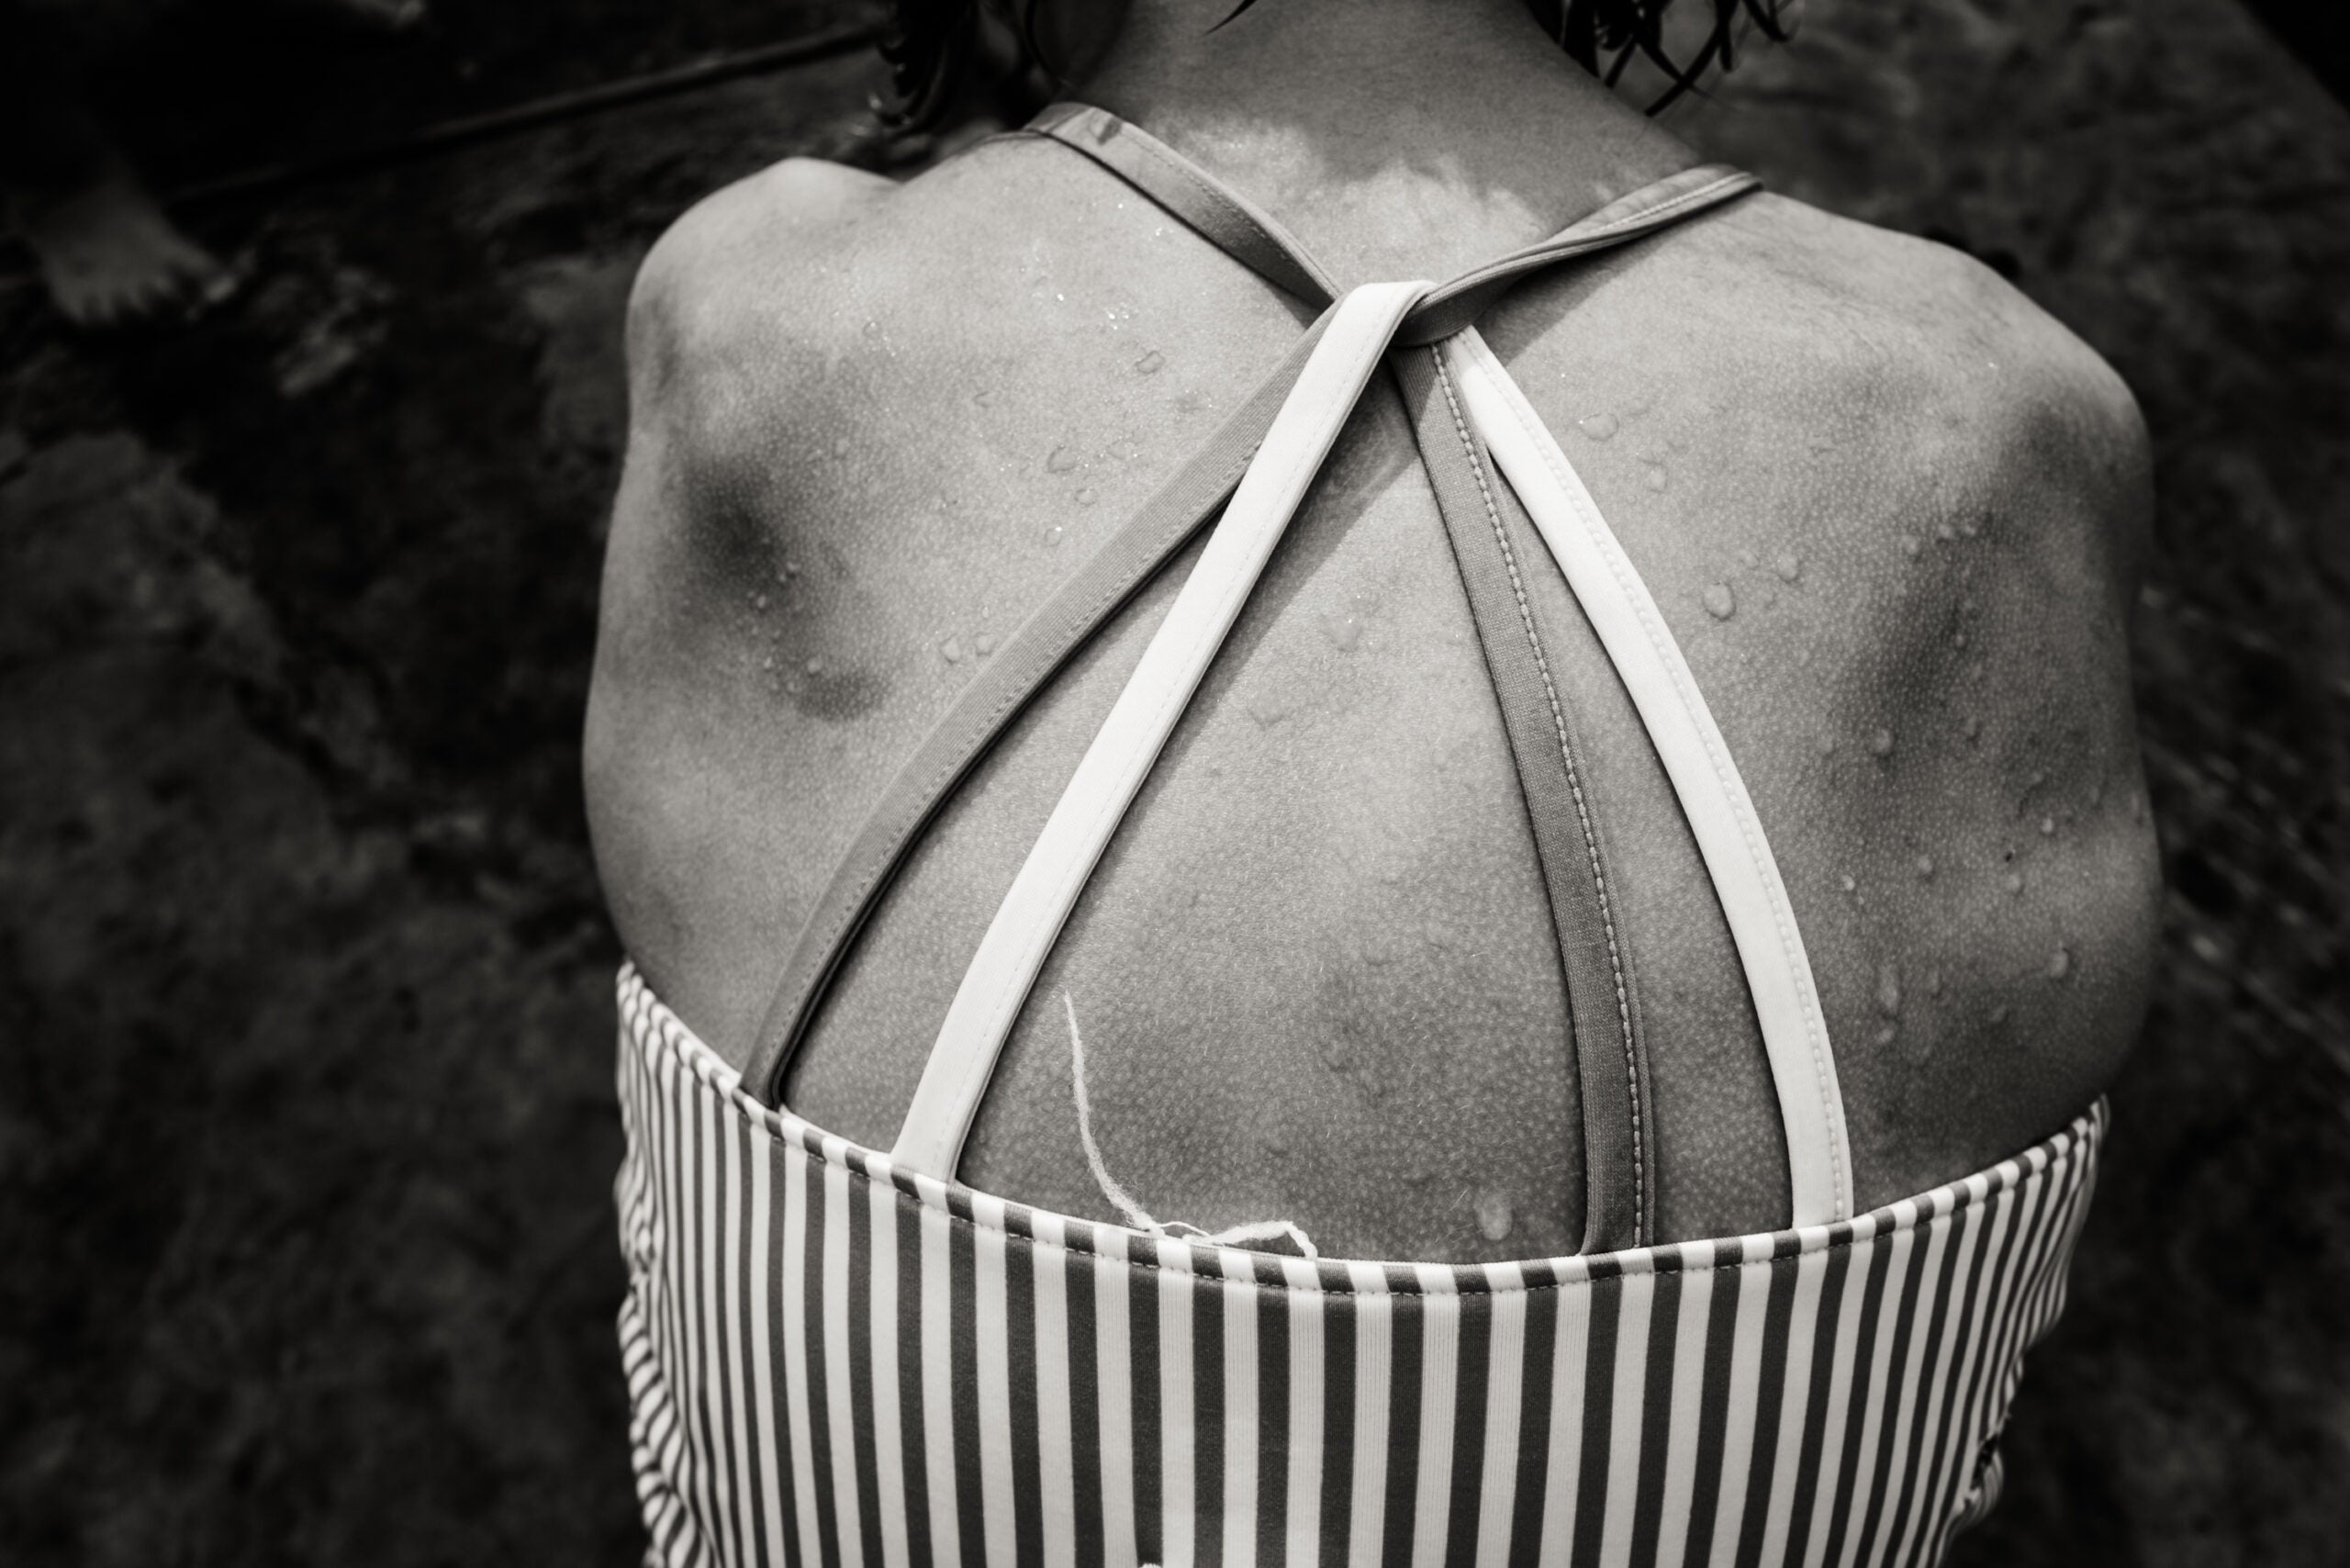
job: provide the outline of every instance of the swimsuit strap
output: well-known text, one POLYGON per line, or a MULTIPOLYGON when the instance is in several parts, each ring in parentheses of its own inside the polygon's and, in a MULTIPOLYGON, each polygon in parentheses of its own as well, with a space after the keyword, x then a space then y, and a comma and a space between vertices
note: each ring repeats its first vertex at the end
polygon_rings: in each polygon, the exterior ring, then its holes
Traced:
POLYGON ((1527 591, 1528 578, 1542 571, 1547 554, 1511 487, 1500 480, 1434 348, 1399 350, 1390 358, 1467 602, 1518 780, 1564 980, 1572 1051, 1577 1072, 1584 1169, 1583 1252, 1606 1252, 1651 1241, 1657 1187, 1654 1127, 1637 954, 1607 896, 1613 884, 1610 819, 1606 798, 1583 787, 1593 745, 1587 715, 1561 691, 1556 673, 1570 629, 1551 623, 1553 598, 1527 591))
POLYGON ((993 745, 1083 645, 1217 513, 1230 498, 1320 337, 1325 324, 1317 320, 1279 364, 1196 453, 1097 552, 1076 568, 981 664, 911 759, 902 766, 871 812, 799 934, 744 1072, 744 1082, 769 1104, 781 1105, 784 1073, 851 947, 923 831, 993 745))
MULTIPOLYGON (((1390 361, 1460 576, 1516 767, 1564 980, 1584 1159, 1583 1251, 1602 1253, 1651 1241, 1658 1184, 1651 1083, 1636 949, 1611 902, 1611 814, 1606 800, 1583 788, 1591 718, 1562 697, 1553 672, 1570 635, 1589 644, 1591 630, 1553 625, 1548 601, 1525 590, 1526 577, 1548 553, 1513 489, 1499 480, 1438 353, 1426 348, 1392 354, 1390 361)), ((1319 304, 1336 289, 1324 270, 1277 221, 1146 132, 1100 109, 1064 104, 1049 109, 1028 128, 1101 164, 1273 285, 1319 304)), ((1398 337, 1421 345, 1460 333, 1530 270, 1635 238, 1753 187, 1749 175, 1704 166, 1666 178, 1602 208, 1563 232, 1475 269, 1430 296, 1398 337)))
POLYGON ((948 1011, 890 1158, 903 1167, 950 1179, 1004 1040, 1088 879, 1230 630, 1407 312, 1431 287, 1427 283, 1385 283, 1356 288, 1325 315, 1326 325, 1194 566, 1073 776, 990 924, 948 1011))
MULTIPOLYGON (((951 1009, 896 1152, 901 1163, 949 1177, 997 1054, 1069 911, 1371 373, 1392 344, 1466 343, 1474 317, 1527 272, 1639 237, 1754 187, 1751 177, 1717 167, 1681 173, 1441 288, 1400 284, 1360 290, 1322 319, 1196 456, 1002 647, 889 789, 801 933, 744 1078, 778 1100, 783 1071, 845 953, 923 827, 1008 723, 1083 642, 1225 502, 1235 502, 1006 900, 951 1009), (1267 458, 1233 494, 1260 442, 1267 458)), ((1559 920, 1576 1028, 1593 1044, 1618 1036, 1630 1094, 1608 1091, 1609 1055, 1580 1047, 1593 1182, 1586 1247, 1639 1244, 1652 1213, 1654 1180, 1635 1018, 1611 927, 1606 932, 1613 984, 1593 984, 1606 886, 1600 846, 1584 822, 1579 863, 1530 782, 1528 796, 1559 920), (1591 895, 1562 898, 1578 865, 1591 895)), ((1748 898, 1735 865, 1726 886, 1715 843, 1698 833, 1750 973, 1787 1119, 1798 1224, 1850 1211, 1840 1105, 1800 944, 1732 767, 1733 808, 1690 813, 1729 819, 1774 897, 1748 898), (1781 928, 1778 959, 1799 969, 1799 984, 1763 984, 1755 971, 1770 958, 1745 906, 1781 928), (1813 1072, 1797 1075, 1774 1021, 1790 1011, 1808 1015, 1813 1072), (1800 1116, 1798 1078, 1818 1081, 1813 1114, 1800 1116)), ((1098 111, 1070 106, 1048 112, 1032 129, 1092 158, 1280 287, 1318 304, 1333 286, 1279 225, 1141 131, 1098 111)), ((1486 453, 1461 423, 1460 398, 1472 380, 1487 404, 1498 372, 1465 351, 1458 364, 1436 351, 1395 358, 1487 649, 1500 691, 1512 640, 1487 633, 1494 574, 1463 552, 1464 541, 1503 538, 1500 521, 1469 528, 1472 487, 1488 515, 1511 487, 1485 481, 1486 453), (1431 438, 1439 389, 1458 443, 1431 438)), ((1660 747, 1681 793, 1721 794, 1728 761, 1693 684, 1602 627, 1603 639, 1649 725, 1703 730, 1711 782, 1672 760, 1687 746, 1660 747)), ((1570 737, 1552 700, 1557 762, 1572 788, 1570 737)), ((1578 597, 1621 588, 1569 569, 1578 597)), ((1543 461, 1516 452, 1529 486, 1540 482, 1543 461)), ((1512 725, 1513 746, 1525 757, 1543 753, 1512 725)))
POLYGON ((1278 220, 1211 177, 1154 137, 1107 111, 1067 101, 1047 106, 1016 135, 1029 135, 1056 140, 1106 168, 1224 252, 1285 292, 1324 308, 1335 300, 1342 290, 1278 220))
MULTIPOLYGON (((744 1081, 771 1103, 781 1103, 781 1079, 842 961, 922 832, 991 745, 1077 651, 1215 515, 1228 499, 1324 329, 1318 319, 1216 431, 1099 550, 1058 586, 973 677, 872 811, 797 937, 744 1071, 744 1081)), ((1754 187, 1752 178, 1715 168, 1676 175, 1574 223, 1543 246, 1479 270, 1477 276, 1510 265, 1515 277, 1556 259, 1635 240, 1657 226, 1636 221, 1651 191, 1659 203, 1684 200, 1691 174, 1702 172, 1714 202, 1754 187)), ((1268 243, 1234 252, 1260 274, 1288 240, 1271 240, 1279 226, 1262 218, 1268 243)), ((1422 300, 1397 335, 1410 335, 1420 311, 1443 307, 1456 292, 1450 285, 1422 300)), ((1129 125, 1125 134, 1130 147, 1147 142, 1172 160, 1179 156, 1129 125)), ((1332 302, 1322 282, 1309 280, 1304 297, 1318 307, 1332 302)), ((1166 204, 1171 215, 1193 225, 1195 196, 1187 207, 1166 204)), ((1288 276, 1318 280, 1321 269, 1301 263, 1288 276)), ((1037 124, 1064 140, 1048 112, 1037 124)))

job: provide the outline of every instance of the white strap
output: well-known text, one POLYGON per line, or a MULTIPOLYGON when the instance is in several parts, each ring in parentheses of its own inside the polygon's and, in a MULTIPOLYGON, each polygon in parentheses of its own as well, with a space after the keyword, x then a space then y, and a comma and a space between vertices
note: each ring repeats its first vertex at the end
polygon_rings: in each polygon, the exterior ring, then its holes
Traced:
POLYGON ((1445 368, 1459 386, 1469 419, 1539 528, 1630 694, 1668 773, 1707 864, 1748 979, 1781 1106, 1791 1169, 1794 1225, 1810 1226, 1850 1217, 1852 1206, 1849 1148, 1835 1066, 1815 985, 1790 902, 1741 778, 1675 641, 1637 572, 1554 439, 1473 327, 1442 342, 1445 368))
POLYGON ((1003 1044, 1050 949, 1093 868, 1226 635, 1403 319, 1432 285, 1414 282, 1363 286, 1342 298, 1188 579, 1058 802, 985 935, 948 1012, 890 1157, 898 1167, 951 1181, 969 1126, 1003 1044))

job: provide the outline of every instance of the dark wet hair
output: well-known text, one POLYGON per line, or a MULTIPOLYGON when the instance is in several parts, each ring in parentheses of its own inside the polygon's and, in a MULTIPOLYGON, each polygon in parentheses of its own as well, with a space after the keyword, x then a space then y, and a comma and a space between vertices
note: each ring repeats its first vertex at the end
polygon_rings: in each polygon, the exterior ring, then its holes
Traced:
MULTIPOLYGON (((1729 70, 1746 27, 1776 42, 1788 39, 1800 0, 1689 0, 1711 13, 1707 33, 1684 61, 1667 53, 1662 21, 1675 0, 1526 0, 1538 20, 1566 53, 1612 86, 1635 61, 1644 61, 1662 73, 1669 84, 1647 111, 1654 115, 1694 88, 1708 69, 1729 70)), ((920 129, 938 122, 973 71, 979 0, 895 0, 893 22, 881 48, 891 67, 899 99, 889 117, 898 126, 920 129)), ((1027 57, 1011 73, 1046 65, 1036 46, 1034 20, 1039 0, 1017 0, 1020 42, 1027 57)), ((1237 0, 1225 23, 1250 9, 1258 0, 1237 0)))

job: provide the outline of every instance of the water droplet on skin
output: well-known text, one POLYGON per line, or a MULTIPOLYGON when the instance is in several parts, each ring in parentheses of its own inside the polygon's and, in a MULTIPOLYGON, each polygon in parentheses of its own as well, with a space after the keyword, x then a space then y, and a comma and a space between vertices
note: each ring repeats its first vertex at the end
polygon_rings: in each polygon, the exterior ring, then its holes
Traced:
POLYGON ((1774 558, 1774 570, 1782 581, 1792 584, 1799 579, 1802 569, 1802 563, 1796 555, 1791 553, 1782 553, 1774 558))
POLYGON ((1832 735, 1822 738, 1818 744, 1818 755, 1824 758, 1832 756, 1836 750, 1838 743, 1832 735))
POLYGON ((1878 758, 1889 757, 1895 750, 1895 737, 1888 729, 1879 728, 1872 736, 1870 745, 1871 753, 1878 758))
POLYGON ((1898 1036, 1898 1026, 1888 1022, 1878 1029, 1875 1036, 1876 1043, 1881 1047, 1891 1046, 1898 1036))
POLYGON ((1957 649, 1963 650, 1968 646, 1969 639, 1968 633, 1963 629, 1954 633, 1952 640, 1953 646, 1957 649))
POLYGON ((1490 1190, 1479 1195, 1475 1204, 1477 1220, 1481 1233, 1488 1241, 1500 1242, 1508 1237, 1514 1226, 1513 1205, 1505 1194, 1490 1190))
POLYGON ((965 650, 958 637, 949 637, 943 642, 940 647, 940 653, 948 664, 959 664, 964 657, 965 650))
POLYGON ((1948 543, 1954 539, 1955 532, 1952 525, 1943 521, 1936 526, 1936 536, 1939 541, 1948 543))
POLYGON ((806 674, 812 677, 822 675, 825 668, 825 662, 822 655, 815 655, 806 660, 803 667, 806 674))
POLYGON ((1065 530, 1058 524, 1046 529, 1044 538, 1044 543, 1048 548, 1057 547, 1061 542, 1065 530))
POLYGON ((1979 719, 1970 714, 1963 722, 1962 728, 1964 736, 1971 744, 1979 738, 1981 726, 1979 719))
POLYGON ((983 388, 973 395, 973 403, 979 408, 988 408, 992 407, 996 394, 992 388, 983 388))
POLYGON ((1081 460, 1069 446, 1062 445, 1053 449, 1046 458, 1046 471, 1056 474, 1070 472, 1079 467, 1081 460))
POLYGON ((771 671, 775 666, 775 658, 771 654, 763 657, 761 665, 761 669, 771 671))
POLYGON ((2056 824, 2053 817, 2043 816, 2040 824, 2040 831, 2045 836, 2053 836, 2056 830, 2056 824))
POLYGON ((1354 616, 1334 617, 1325 619, 1323 626, 1326 636, 1334 647, 1342 652, 1352 652, 1359 644, 1361 634, 1361 623, 1354 616))
POLYGON ((754 610, 764 611, 768 606, 768 596, 764 591, 754 594, 752 600, 754 610))
POLYGON ((2047 775, 2043 770, 2035 769, 2028 776, 2027 788, 2036 790, 2046 782, 2047 775))
POLYGON ((836 459, 845 458, 850 449, 850 442, 846 437, 835 438, 832 447, 833 456, 836 459))
POLYGON ((1295 698, 1284 692, 1267 692, 1252 700, 1248 706, 1251 716, 1261 728, 1271 728, 1286 721, 1295 710, 1295 698))
POLYGON ((1593 442, 1606 442, 1617 432, 1620 424, 1614 414, 1602 411, 1578 420, 1578 429, 1593 442))
POLYGON ((1916 859, 1916 871, 1921 879, 1931 879, 1935 871, 1935 864, 1930 856, 1921 855, 1916 859))
POLYGON ((881 335, 882 329, 877 319, 867 321, 863 329, 864 335, 870 337, 878 337, 881 335))
POLYGON ((1841 885, 1843 891, 1849 895, 1856 891, 1857 886, 1855 879, 1849 875, 1845 875, 1841 879, 1841 885))
POLYGON ((1645 480, 1649 489, 1661 492, 1666 488, 1668 481, 1666 473, 1662 465, 1651 465, 1646 472, 1645 480))
POLYGON ((2072 968, 2072 958, 2068 949, 2060 945, 2049 960, 2047 970, 2048 978, 2052 980, 2062 980, 2070 974, 2072 968))
POLYGON ((1092 505, 1097 498, 1097 493, 1091 487, 1082 487, 1076 492, 1075 498, 1081 505, 1092 505))
POLYGON ((1165 356, 1158 351, 1153 350, 1147 353, 1135 362, 1134 368, 1141 375, 1156 375, 1165 364, 1165 356))
POLYGON ((1901 1010, 1903 996, 1897 968, 1891 964, 1880 966, 1877 976, 1874 998, 1879 1011, 1888 1018, 1897 1017, 1901 1010))
POLYGON ((2010 895, 2020 894, 2024 885, 2024 879, 2020 873, 2010 871, 2004 876, 2002 885, 2010 895))
POLYGON ((1717 583, 1706 588, 1703 595, 1704 607, 1717 620, 1727 620, 1732 617, 1736 609, 1735 595, 1728 584, 1717 583))
POLYGON ((980 633, 974 639, 974 649, 979 655, 985 656, 991 655, 997 645, 997 638, 991 633, 980 633))
POLYGON ((1938 967, 1929 969, 1926 981, 1926 990, 1929 996, 1939 997, 1942 991, 1942 972, 1938 967))
POLYGON ((1900 546, 1904 554, 1913 560, 1920 554, 1922 547, 1920 541, 1914 536, 1905 536, 1900 539, 1900 546))

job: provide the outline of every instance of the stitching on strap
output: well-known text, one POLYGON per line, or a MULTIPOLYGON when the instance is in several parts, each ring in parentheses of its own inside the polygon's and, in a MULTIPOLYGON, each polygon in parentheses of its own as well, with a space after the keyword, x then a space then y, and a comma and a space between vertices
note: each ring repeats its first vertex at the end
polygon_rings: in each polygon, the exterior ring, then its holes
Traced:
POLYGON ((1634 1047, 1627 986, 1595 834, 1568 739, 1561 706, 1523 586, 1516 559, 1489 486, 1483 463, 1458 401, 1439 349, 1427 349, 1507 572, 1520 618, 1543 687, 1589 863, 1606 943, 1624 1052, 1630 1127, 1634 1217, 1633 1244, 1646 1245, 1644 1176, 1639 1070, 1634 1047))
MULTIPOLYGON (((1629 591, 1639 580, 1619 551, 1602 548, 1597 552, 1649 642, 1678 702, 1690 716, 1707 711, 1668 627, 1663 626, 1645 591, 1629 591)), ((1798 1005, 1823 1114, 1832 1180, 1839 1194, 1833 1201, 1838 1211, 1849 1208, 1849 1179, 1844 1170, 1841 1148, 1845 1136, 1840 1107, 1829 1086, 1833 1080, 1816 993, 1805 1006, 1803 990, 1798 988, 1798 1005)), ((1720 750, 1709 725, 1693 722, 1690 727, 1713 770, 1752 867, 1770 865, 1769 853, 1732 763, 1720 750)), ((1613 538, 1595 528, 1573 485, 1559 470, 1561 456, 1547 431, 1522 401, 1503 392, 1502 401, 1512 418, 1520 425, 1588 537, 1599 542, 1613 538)), ((1774 877, 1758 877, 1785 967, 1807 977, 1809 969, 1794 940, 1792 913, 1774 877)), ((1502 369, 1500 375, 1511 389, 1516 386, 1502 369)))

